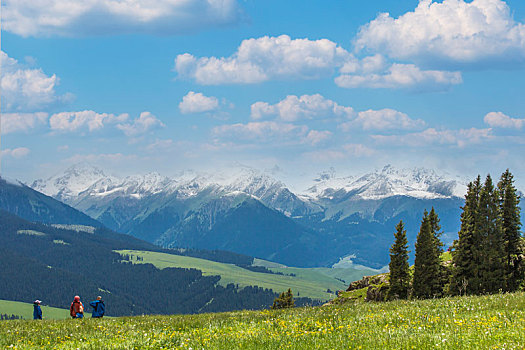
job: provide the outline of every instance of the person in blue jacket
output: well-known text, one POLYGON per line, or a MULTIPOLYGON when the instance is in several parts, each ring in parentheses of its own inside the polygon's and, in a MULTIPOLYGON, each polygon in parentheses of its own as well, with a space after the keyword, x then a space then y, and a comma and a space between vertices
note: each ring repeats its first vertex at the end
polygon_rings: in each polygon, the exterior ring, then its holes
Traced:
POLYGON ((96 300, 91 302, 90 301, 90 306, 93 307, 92 318, 101 318, 104 316, 105 310, 105 306, 104 301, 103 301, 101 296, 98 296, 96 300))
POLYGON ((35 299, 33 307, 34 305, 33 317, 35 320, 38 319, 42 319, 42 311, 40 306, 41 302, 40 300, 36 300, 35 299))

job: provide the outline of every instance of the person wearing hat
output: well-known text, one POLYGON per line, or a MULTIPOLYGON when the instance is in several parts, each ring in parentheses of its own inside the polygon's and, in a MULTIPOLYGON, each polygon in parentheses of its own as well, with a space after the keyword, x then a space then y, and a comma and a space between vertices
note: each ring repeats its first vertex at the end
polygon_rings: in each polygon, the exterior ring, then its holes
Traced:
POLYGON ((89 303, 92 308, 93 306, 92 318, 101 318, 104 316, 105 310, 105 306, 104 301, 103 301, 101 296, 98 296, 95 301, 93 301, 89 303))
POLYGON ((70 309, 70 314, 73 319, 78 318, 83 318, 84 308, 79 296, 74 296, 74 300, 71 304, 70 309))
POLYGON ((33 317, 35 320, 44 318, 42 316, 42 311, 40 306, 41 302, 41 301, 37 299, 37 300, 34 301, 33 306, 34 306, 33 317))

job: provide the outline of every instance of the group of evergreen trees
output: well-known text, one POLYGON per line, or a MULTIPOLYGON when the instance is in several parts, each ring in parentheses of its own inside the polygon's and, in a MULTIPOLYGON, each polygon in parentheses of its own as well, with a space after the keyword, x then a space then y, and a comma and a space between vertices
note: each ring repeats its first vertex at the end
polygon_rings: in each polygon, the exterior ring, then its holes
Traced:
POLYGON ((451 289, 451 293, 458 294, 462 293, 470 294, 494 293, 499 291, 510 292, 518 290, 523 279, 523 246, 520 231, 520 216, 519 199, 517 195, 512 174, 507 169, 495 187, 489 174, 482 186, 479 175, 475 181, 469 184, 461 220, 461 227, 458 240, 455 244, 453 258, 454 265, 451 289))
POLYGON ((390 250, 390 288, 388 294, 388 299, 423 298, 440 297, 446 295, 471 294, 483 294, 518 291, 525 277, 524 246, 520 231, 521 227, 519 201, 512 174, 507 170, 502 175, 496 187, 489 174, 483 185, 479 175, 474 182, 469 183, 461 218, 461 228, 452 248, 452 263, 442 262, 443 245, 440 239, 441 231, 438 216, 433 207, 429 214, 425 210, 415 246, 415 259, 413 273, 409 269, 408 258, 408 242, 402 220, 396 227, 395 241, 390 250))

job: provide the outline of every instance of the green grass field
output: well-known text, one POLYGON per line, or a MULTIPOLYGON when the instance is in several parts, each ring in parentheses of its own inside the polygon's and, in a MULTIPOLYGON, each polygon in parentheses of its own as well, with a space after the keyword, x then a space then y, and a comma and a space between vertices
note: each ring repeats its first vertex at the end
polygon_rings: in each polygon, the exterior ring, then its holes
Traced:
MULTIPOLYGON (((22 317, 27 320, 33 320, 33 304, 31 303, 18 302, 14 301, 0 300, 0 314, 16 315, 22 317)), ((47 319, 57 320, 61 320, 69 318, 69 310, 45 306, 41 306, 44 318, 47 319)))
POLYGON ((245 311, 213 314, 135 317, 95 320, 90 319, 58 321, 10 321, 0 322, 0 348, 33 349, 264 349, 476 349, 523 349, 525 345, 525 293, 476 297, 463 297, 418 301, 399 301, 383 303, 358 303, 335 306, 281 310, 245 311))
POLYGON ((257 286, 271 289, 279 293, 291 288, 295 296, 307 297, 322 300, 327 300, 335 296, 331 293, 327 293, 328 288, 334 292, 341 289, 346 289, 347 285, 336 278, 348 281, 359 279, 363 276, 373 274, 373 270, 336 269, 322 268, 306 269, 286 267, 272 267, 271 270, 285 273, 282 275, 253 272, 231 264, 225 264, 197 258, 145 251, 122 250, 118 253, 133 256, 132 263, 150 263, 161 269, 169 267, 194 268, 203 271, 203 275, 221 275, 220 285, 225 285, 232 283, 242 286, 257 286), (137 256, 142 257, 141 261, 136 260, 137 256), (297 276, 288 276, 293 273, 297 276))

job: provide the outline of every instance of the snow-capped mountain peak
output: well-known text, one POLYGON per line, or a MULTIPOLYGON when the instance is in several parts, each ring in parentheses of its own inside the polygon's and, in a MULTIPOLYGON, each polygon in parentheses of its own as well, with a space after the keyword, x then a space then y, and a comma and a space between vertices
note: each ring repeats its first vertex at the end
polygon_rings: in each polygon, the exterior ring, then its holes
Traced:
POLYGON ((308 189, 305 194, 310 197, 315 199, 332 197, 336 193, 351 194, 357 198, 364 199, 377 200, 398 195, 424 199, 434 199, 441 198, 462 197, 466 191, 466 185, 458 178, 454 178, 446 174, 439 174, 432 170, 422 168, 404 169, 399 169, 388 165, 379 170, 356 177, 348 177, 322 176, 315 180, 316 184, 308 189))
POLYGON ((119 195, 125 197, 130 197, 138 199, 148 195, 158 194, 164 192, 171 193, 176 183, 174 180, 154 172, 143 175, 136 175, 128 176, 123 179, 115 178, 105 178, 98 181, 82 192, 82 195, 91 196, 103 197, 111 195, 119 195))
POLYGON ((32 183, 30 187, 47 195, 52 196, 60 200, 66 200, 70 198, 78 196, 82 192, 101 179, 107 179, 108 177, 102 170, 86 163, 81 163, 72 166, 65 170, 63 174, 53 176, 45 180, 37 180, 32 183))
POLYGON ((319 176, 314 179, 314 185, 308 188, 302 195, 306 198, 310 198, 314 199, 324 197, 330 197, 331 193, 342 189, 345 190, 350 187, 354 180, 354 176, 337 177, 335 169, 331 168, 330 170, 320 173, 319 176))

